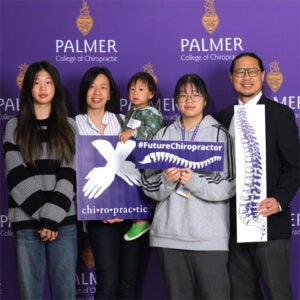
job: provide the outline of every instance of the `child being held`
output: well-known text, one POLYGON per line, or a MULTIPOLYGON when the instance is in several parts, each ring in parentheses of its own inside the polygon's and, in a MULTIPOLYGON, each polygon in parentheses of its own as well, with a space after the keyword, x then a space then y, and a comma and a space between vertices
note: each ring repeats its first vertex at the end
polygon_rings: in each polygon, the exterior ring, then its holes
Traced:
MULTIPOLYGON (((127 114, 124 121, 123 132, 118 135, 121 142, 126 142, 129 138, 142 139, 152 139, 159 129, 163 127, 163 116, 158 110, 151 106, 149 106, 149 101, 153 99, 157 91, 157 86, 153 77, 148 72, 138 72, 132 76, 128 83, 127 87, 130 103, 131 101, 131 108, 127 114)), ((142 219, 136 219, 133 223, 129 231, 124 235, 124 239, 128 241, 136 239, 150 230, 150 221, 142 219)))

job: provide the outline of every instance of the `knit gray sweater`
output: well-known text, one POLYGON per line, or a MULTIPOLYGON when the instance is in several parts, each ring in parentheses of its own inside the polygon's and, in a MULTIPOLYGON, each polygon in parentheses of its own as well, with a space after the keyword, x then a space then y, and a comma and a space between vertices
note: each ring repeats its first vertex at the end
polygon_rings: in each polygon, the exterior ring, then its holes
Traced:
MULTIPOLYGON (((40 158, 36 162, 36 167, 26 164, 22 157, 15 140, 14 133, 17 123, 16 117, 8 121, 5 129, 4 144, 4 151, 5 173, 7 180, 9 192, 9 207, 8 216, 14 230, 40 228, 46 228, 57 232, 59 226, 72 224, 76 224, 76 207, 75 196, 76 188, 75 157, 73 163, 69 165, 65 163, 61 164, 56 160, 47 156, 46 141, 43 137, 43 153, 40 158)), ((38 120, 41 129, 41 134, 46 137, 45 131, 47 130, 48 120, 38 120)), ((76 126, 75 121, 69 117, 69 122, 75 131, 76 126)))

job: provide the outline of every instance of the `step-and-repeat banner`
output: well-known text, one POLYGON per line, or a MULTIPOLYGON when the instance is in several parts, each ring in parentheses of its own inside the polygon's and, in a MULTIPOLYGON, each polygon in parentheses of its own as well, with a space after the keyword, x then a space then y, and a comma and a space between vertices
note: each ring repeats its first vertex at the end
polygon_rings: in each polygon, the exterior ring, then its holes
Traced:
MULTIPOLYGON (((175 120, 176 110, 172 98, 176 80, 186 73, 198 73, 206 82, 212 101, 210 112, 212 116, 237 99, 227 75, 233 57, 243 51, 254 51, 263 59, 266 72, 264 91, 267 96, 292 108, 300 128, 300 41, 300 0, 222 0, 113 0, 22 0, 1 0, 0 91, 0 113, 1 139, 6 121, 18 113, 20 105, 19 98, 20 88, 27 66, 35 61, 47 60, 56 66, 60 72, 68 102, 69 113, 72 117, 78 113, 78 91, 80 79, 88 68, 99 64, 110 69, 119 87, 120 97, 118 110, 124 113, 128 111, 129 101, 126 89, 129 78, 138 71, 150 72, 157 80, 159 90, 157 99, 152 104, 161 111, 167 124, 175 120)), ((0 295, 2 299, 18 299, 16 270, 14 258, 11 227, 7 217, 7 189, 3 169, 3 152, 1 146, 0 243, 1 262, 0 295)), ((80 231, 78 265, 76 281, 79 299, 92 299, 95 284, 94 261, 87 237, 80 231)), ((154 252, 148 247, 145 252, 141 293, 143 299, 164 299, 166 294, 154 252)), ((300 300, 300 200, 300 192, 293 201, 291 218, 293 226, 291 276, 295 298, 300 300)))

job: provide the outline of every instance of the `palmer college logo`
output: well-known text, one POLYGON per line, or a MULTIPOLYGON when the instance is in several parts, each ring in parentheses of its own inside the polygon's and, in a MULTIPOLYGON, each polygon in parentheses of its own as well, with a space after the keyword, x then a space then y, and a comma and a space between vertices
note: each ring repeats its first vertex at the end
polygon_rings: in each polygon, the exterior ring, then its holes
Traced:
POLYGON ((278 91, 281 86, 283 82, 283 75, 280 71, 279 67, 279 63, 278 61, 274 61, 269 64, 270 70, 267 74, 266 79, 267 83, 269 87, 274 93, 278 91))
POLYGON ((151 63, 147 63, 147 64, 143 66, 143 71, 146 72, 152 76, 156 83, 157 83, 158 80, 157 77, 154 72, 154 65, 151 63))
POLYGON ((25 63, 24 63, 20 65, 19 66, 19 74, 17 75, 16 82, 19 89, 23 88, 22 87, 23 82, 26 71, 29 65, 25 63))
POLYGON ((216 12, 214 4, 214 0, 205 0, 205 13, 202 18, 202 23, 204 27, 209 34, 212 34, 217 28, 219 24, 219 18, 216 12))
POLYGON ((85 36, 89 33, 93 26, 93 19, 90 15, 89 9, 86 0, 83 0, 83 6, 80 10, 80 15, 77 17, 76 22, 78 30, 85 36))

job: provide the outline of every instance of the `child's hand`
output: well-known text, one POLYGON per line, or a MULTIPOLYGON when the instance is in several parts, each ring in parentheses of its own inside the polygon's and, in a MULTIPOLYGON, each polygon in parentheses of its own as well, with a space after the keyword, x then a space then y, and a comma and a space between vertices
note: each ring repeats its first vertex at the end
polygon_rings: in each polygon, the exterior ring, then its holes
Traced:
POLYGON ((134 135, 135 130, 133 129, 127 129, 125 130, 121 133, 119 135, 119 140, 124 143, 131 137, 134 135))

